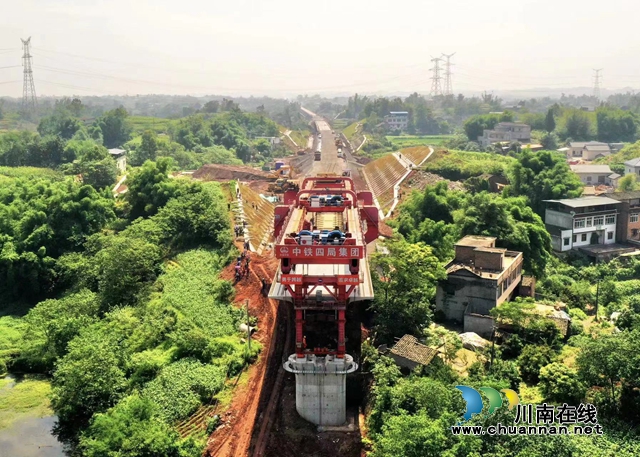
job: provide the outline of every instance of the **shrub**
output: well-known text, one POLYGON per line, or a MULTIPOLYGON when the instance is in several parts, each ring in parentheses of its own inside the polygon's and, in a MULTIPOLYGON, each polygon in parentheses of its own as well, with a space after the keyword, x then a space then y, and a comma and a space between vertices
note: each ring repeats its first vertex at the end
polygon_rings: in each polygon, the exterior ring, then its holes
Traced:
POLYGON ((538 383, 541 368, 551 363, 555 358, 555 352, 549 346, 542 346, 528 345, 523 348, 521 355, 518 359, 518 364, 523 380, 529 383, 538 383))

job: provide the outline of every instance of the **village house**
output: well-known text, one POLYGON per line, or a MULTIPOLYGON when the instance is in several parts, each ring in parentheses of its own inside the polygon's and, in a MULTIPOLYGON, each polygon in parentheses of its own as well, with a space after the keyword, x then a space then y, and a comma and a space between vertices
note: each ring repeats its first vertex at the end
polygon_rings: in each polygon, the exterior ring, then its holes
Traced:
POLYGON ((640 242, 640 191, 634 191, 630 192, 619 192, 608 194, 611 198, 620 202, 619 213, 617 220, 617 228, 618 238, 623 242, 627 242, 636 243, 640 242))
POLYGON ((405 335, 389 350, 388 355, 395 361, 398 366, 412 370, 420 365, 427 366, 437 354, 437 349, 429 347, 419 342, 418 339, 410 335, 405 335))
POLYGON ((482 135, 477 139, 481 146, 486 147, 496 143, 509 142, 517 141, 521 143, 531 143, 531 128, 529 125, 521 123, 505 122, 500 122, 491 130, 484 130, 482 135))
POLYGON ((510 299, 516 290, 521 280, 522 275, 523 253, 495 247, 496 238, 483 236, 466 236, 457 242, 455 246, 455 258, 445 266, 447 275, 446 279, 439 282, 436 291, 436 312, 441 314, 444 319, 463 323, 467 332, 467 322, 470 314, 488 315, 489 311, 503 302, 510 299))
POLYGON ((562 252, 581 247, 600 244, 612 244, 616 242, 616 224, 621 203, 611 198, 599 196, 591 196, 572 199, 552 200, 546 200, 547 206, 545 213, 545 221, 546 227, 551 236, 553 249, 562 252))
POLYGON ((580 179, 585 185, 606 185, 616 188, 620 175, 612 172, 609 165, 601 165, 581 164, 579 165, 571 165, 570 168, 580 179))
POLYGON ((640 156, 639 158, 635 158, 624 162, 624 166, 625 168, 624 170, 625 176, 631 174, 636 175, 636 177, 640 178, 640 156))
POLYGON ((114 149, 108 149, 109 154, 113 157, 116 163, 119 173, 126 173, 127 160, 126 157, 126 151, 122 149, 112 148, 114 149))
POLYGON ((588 142, 571 142, 567 151, 567 160, 576 159, 581 159, 587 161, 595 160, 596 158, 608 156, 612 153, 610 146, 606 143, 592 141, 588 142))

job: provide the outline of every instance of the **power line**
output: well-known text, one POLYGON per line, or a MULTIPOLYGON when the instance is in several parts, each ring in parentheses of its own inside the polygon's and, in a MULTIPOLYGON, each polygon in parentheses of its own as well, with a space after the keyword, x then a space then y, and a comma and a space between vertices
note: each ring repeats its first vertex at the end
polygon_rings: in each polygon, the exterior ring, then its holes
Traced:
POLYGON ((455 53, 448 55, 442 53, 442 57, 446 57, 445 70, 444 95, 453 95, 452 83, 452 79, 451 66, 450 60, 455 54, 455 53))
POLYGON ((35 114, 37 105, 35 86, 33 78, 32 61, 32 57, 30 53, 30 44, 31 36, 26 40, 22 39, 24 53, 22 58, 24 69, 23 73, 24 77, 23 82, 23 95, 22 106, 25 113, 35 114))
POLYGON ((434 67, 429 70, 433 72, 433 76, 431 78, 432 82, 430 95, 435 96, 442 95, 441 80, 442 78, 440 74, 441 69, 440 68, 440 62, 443 60, 440 58, 432 58, 430 61, 434 63, 434 67))
POLYGON ((0 84, 8 84, 13 83, 20 82, 20 80, 13 80, 11 81, 0 81, 0 84))
POLYGON ((596 100, 600 100, 601 92, 600 94, 600 89, 601 77, 600 72, 604 69, 600 68, 602 69, 594 69, 593 71, 595 72, 594 79, 594 84, 593 95, 596 100))
POLYGON ((22 66, 20 65, 11 65, 13 66, 8 66, 0 67, 0 69, 15 68, 22 66))

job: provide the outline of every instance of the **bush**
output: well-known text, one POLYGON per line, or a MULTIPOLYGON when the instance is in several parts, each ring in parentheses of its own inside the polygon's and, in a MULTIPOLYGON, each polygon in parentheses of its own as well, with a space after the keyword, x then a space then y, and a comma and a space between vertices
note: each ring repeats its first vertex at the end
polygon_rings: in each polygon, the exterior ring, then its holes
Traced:
POLYGON ((555 362, 541 368, 539 376, 541 390, 547 399, 560 403, 565 402, 569 404, 577 404, 583 399, 586 392, 586 387, 579 381, 577 372, 560 363, 555 362))
POLYGON ((223 387, 225 379, 225 371, 224 367, 205 365, 193 359, 184 359, 163 368, 158 377, 146 385, 142 392, 142 396, 149 399, 158 406, 158 415, 168 422, 173 422, 184 419, 194 412, 203 402, 208 400, 223 387))
POLYGON ((538 382, 541 368, 553 362, 555 358, 555 352, 549 346, 544 346, 527 345, 523 349, 518 361, 521 375, 524 381, 533 384, 538 382))

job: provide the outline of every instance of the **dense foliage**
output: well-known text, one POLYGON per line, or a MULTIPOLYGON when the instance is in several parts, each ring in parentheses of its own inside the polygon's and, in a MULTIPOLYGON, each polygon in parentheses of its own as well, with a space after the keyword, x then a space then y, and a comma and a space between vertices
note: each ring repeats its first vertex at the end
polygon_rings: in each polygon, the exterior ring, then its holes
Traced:
POLYGON ((392 223, 407 240, 414 243, 421 241, 433 247, 440 259, 444 260, 452 256, 454 243, 461 237, 467 235, 483 235, 497 237, 497 246, 524 252, 525 269, 536 275, 540 275, 550 255, 550 237, 540 217, 527 206, 523 197, 504 197, 486 192, 471 194, 449 190, 445 182, 425 188, 423 193, 414 192, 405 203, 400 206, 398 218, 392 223))

